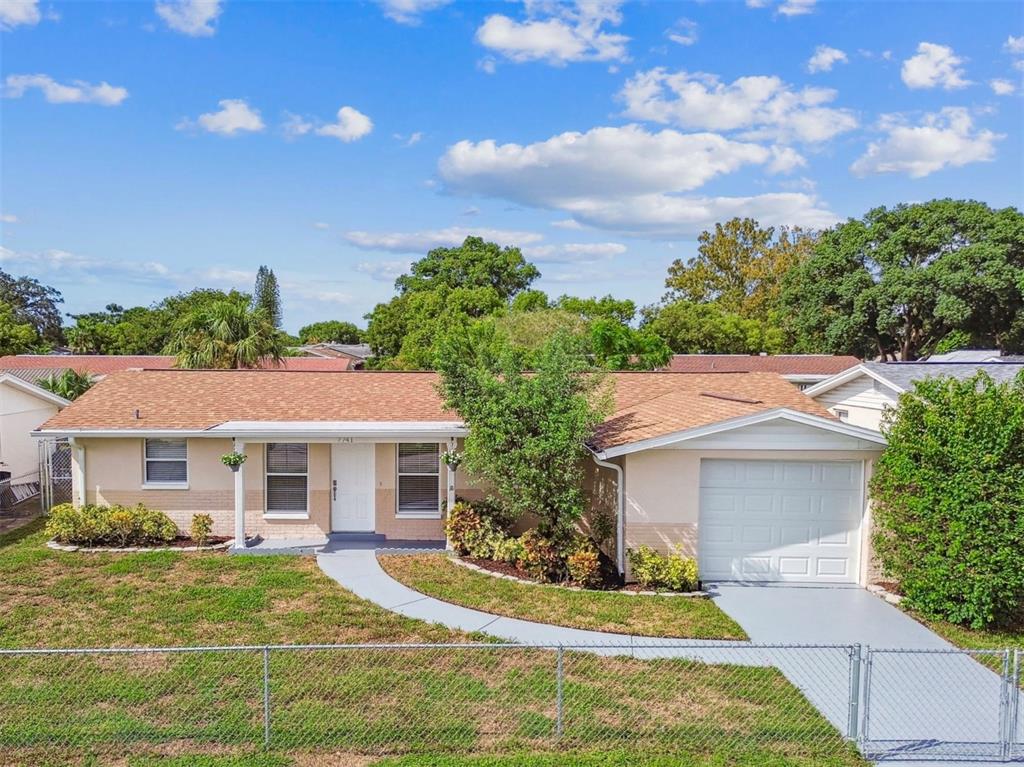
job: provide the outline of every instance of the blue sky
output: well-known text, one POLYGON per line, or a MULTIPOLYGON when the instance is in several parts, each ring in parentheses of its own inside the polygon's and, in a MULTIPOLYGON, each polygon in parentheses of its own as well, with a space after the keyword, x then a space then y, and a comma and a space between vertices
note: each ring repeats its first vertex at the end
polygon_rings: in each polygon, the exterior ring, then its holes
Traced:
POLYGON ((1024 196, 1024 5, 1008 2, 869 3, 796 0, 717 2, 460 3, 431 0, 302 3, 225 0, 48 3, 44 0, 6 0, 0 7, 2 269, 36 277, 63 290, 68 312, 96 311, 109 302, 140 305, 197 285, 249 289, 259 264, 271 265, 282 283, 287 329, 319 319, 355 320, 392 294, 392 279, 418 254, 473 233, 522 247, 543 273, 539 286, 553 294, 615 294, 645 304, 659 299, 669 262, 694 255, 699 231, 734 215, 751 215, 765 223, 822 227, 880 205, 950 196, 1021 207, 1024 196))

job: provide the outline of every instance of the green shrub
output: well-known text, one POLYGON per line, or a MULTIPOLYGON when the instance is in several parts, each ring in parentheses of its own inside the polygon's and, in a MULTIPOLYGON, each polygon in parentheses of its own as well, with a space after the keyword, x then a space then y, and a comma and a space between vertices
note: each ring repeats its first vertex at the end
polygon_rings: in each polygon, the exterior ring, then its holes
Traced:
POLYGON ((969 380, 928 379, 915 383, 914 391, 901 395, 898 408, 882 424, 888 443, 872 478, 874 546, 884 573, 898 582, 908 606, 926 615, 977 629, 1017 621, 1024 604, 1024 374, 1012 382, 997 384, 986 374, 981 373, 969 380))
POLYGON ((479 529, 482 523, 478 514, 468 502, 461 501, 454 504, 448 512, 445 528, 447 537, 454 551, 460 555, 468 554, 467 539, 473 533, 479 529))
POLYGON ((698 573, 696 560, 674 552, 668 555, 663 555, 646 546, 642 546, 637 549, 630 549, 627 553, 632 575, 643 588, 656 589, 665 589, 675 591, 693 591, 697 588, 698 573))
POLYGON ((565 565, 556 545, 538 531, 534 529, 526 532, 519 539, 522 548, 522 552, 517 561, 517 566, 533 577, 543 581, 553 581, 558 580, 565 574, 565 565))
POLYGON ((515 566, 524 553, 524 547, 520 539, 506 536, 499 541, 494 545, 492 556, 494 560, 515 566))
POLYGON ((61 504, 51 508, 45 531, 58 542, 85 546, 108 545, 120 547, 170 542, 177 536, 177 525, 162 512, 149 509, 142 504, 132 507, 85 504, 77 509, 71 504, 61 504))
POLYGON ((590 541, 582 541, 565 561, 571 580, 586 588, 595 588, 601 584, 601 576, 600 561, 598 551, 590 541))
POLYGON ((213 523, 212 517, 208 514, 195 514, 192 518, 190 528, 190 536, 197 546, 204 546, 209 538, 212 531, 213 523))
POLYGON ((508 537, 497 528, 491 520, 485 518, 480 521, 479 526, 468 531, 463 541, 467 554, 471 557, 483 559, 493 559, 495 548, 508 537))

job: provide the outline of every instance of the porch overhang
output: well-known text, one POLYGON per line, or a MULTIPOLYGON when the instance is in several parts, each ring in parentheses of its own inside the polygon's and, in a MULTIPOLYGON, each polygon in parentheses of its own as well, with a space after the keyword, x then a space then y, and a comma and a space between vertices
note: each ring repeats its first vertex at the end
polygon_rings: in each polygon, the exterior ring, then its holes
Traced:
POLYGON ((235 438, 250 442, 275 441, 325 442, 354 441, 380 442, 401 441, 444 440, 466 436, 468 431, 461 422, 423 421, 227 421, 205 429, 90 429, 38 430, 33 432, 33 436, 123 438, 184 437, 195 438, 235 438))

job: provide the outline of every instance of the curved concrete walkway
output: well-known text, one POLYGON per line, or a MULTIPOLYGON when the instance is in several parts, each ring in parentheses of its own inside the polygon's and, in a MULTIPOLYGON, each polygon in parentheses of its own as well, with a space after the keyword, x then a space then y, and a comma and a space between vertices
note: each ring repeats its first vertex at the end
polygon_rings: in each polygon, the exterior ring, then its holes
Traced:
MULTIPOLYGON (((863 751, 879 763, 912 767, 951 766, 992 759, 998 737, 1000 678, 971 658, 954 652, 946 642, 890 605, 860 589, 804 589, 718 585, 716 603, 748 632, 755 642, 666 639, 567 628, 489 614, 434 599, 397 582, 382 569, 373 550, 344 550, 318 555, 317 561, 323 572, 356 595, 401 615, 468 632, 480 632, 515 643, 553 646, 562 645, 606 655, 628 655, 639 658, 690 658, 708 663, 776 666, 840 732, 846 733, 849 723, 850 645, 860 643, 905 648, 928 655, 885 655, 877 657, 869 743, 861 743, 863 751), (820 644, 792 647, 809 641, 820 644)), ((1024 742, 1024 720, 1021 716, 1018 739, 1024 742)))

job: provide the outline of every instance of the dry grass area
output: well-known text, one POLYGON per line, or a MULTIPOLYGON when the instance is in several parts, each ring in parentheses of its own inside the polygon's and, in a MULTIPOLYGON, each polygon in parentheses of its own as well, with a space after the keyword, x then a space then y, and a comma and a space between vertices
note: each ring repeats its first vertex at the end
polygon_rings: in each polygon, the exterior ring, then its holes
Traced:
POLYGON ((708 599, 689 597, 667 597, 593 591, 577 591, 556 587, 521 583, 476 572, 452 563, 447 556, 439 554, 391 555, 379 557, 381 565, 393 578, 420 592, 445 601, 499 615, 583 629, 658 637, 747 640, 745 631, 708 599))

